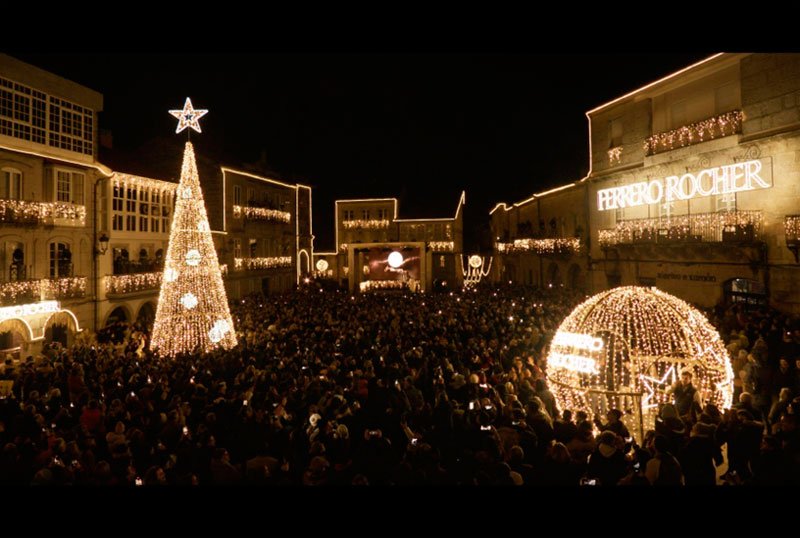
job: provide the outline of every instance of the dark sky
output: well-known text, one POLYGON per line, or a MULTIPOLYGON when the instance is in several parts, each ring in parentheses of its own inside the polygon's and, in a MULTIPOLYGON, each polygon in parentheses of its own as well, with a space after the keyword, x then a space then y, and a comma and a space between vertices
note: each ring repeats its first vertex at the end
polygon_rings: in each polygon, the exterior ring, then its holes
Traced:
MULTIPOLYGON (((203 134, 192 137, 197 150, 233 166, 257 161, 264 155, 268 164, 286 180, 313 186, 316 250, 333 248, 333 200, 347 197, 397 196, 400 200, 400 217, 451 216, 462 188, 467 191, 465 230, 466 251, 477 249, 480 231, 488 222, 488 211, 497 201, 515 202, 534 192, 583 177, 588 169, 588 147, 585 111, 705 57, 710 53, 588 55, 566 54, 456 54, 452 53, 376 54, 72 54, 12 53, 13 56, 103 93, 106 100, 99 127, 112 131, 115 151, 135 152, 158 138, 174 136, 175 121, 166 110, 181 107, 187 95, 196 107, 211 110, 201 122, 203 134)), ((164 170, 160 178, 178 177, 178 170, 164 170)))

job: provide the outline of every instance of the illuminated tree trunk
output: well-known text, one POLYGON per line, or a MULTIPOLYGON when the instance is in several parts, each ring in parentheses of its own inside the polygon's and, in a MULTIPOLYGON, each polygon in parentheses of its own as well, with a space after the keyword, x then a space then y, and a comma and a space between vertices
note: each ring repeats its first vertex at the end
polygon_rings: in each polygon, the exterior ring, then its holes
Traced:
POLYGON ((185 150, 179 186, 176 193, 176 199, 169 244, 164 265, 164 270, 152 336, 151 349, 161 356, 173 357, 180 353, 209 351, 218 346, 229 349, 235 346, 237 342, 216 252, 214 247, 201 188, 192 144, 187 141, 185 150))

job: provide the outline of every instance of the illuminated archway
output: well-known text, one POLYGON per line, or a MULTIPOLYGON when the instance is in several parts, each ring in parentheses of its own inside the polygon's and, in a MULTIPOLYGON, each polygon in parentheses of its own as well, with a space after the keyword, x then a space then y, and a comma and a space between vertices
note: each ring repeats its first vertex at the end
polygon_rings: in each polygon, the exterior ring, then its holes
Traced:
POLYGON ((595 295, 581 304, 562 322, 551 343, 547 360, 547 375, 561 409, 584 410, 591 415, 604 413, 611 408, 616 408, 626 413, 629 429, 640 437, 645 429, 652 429, 660 405, 672 401, 670 389, 683 371, 690 371, 703 403, 711 403, 721 408, 729 408, 732 404, 733 374, 727 352, 718 333, 701 312, 679 299, 655 288, 633 287, 620 287, 595 295))

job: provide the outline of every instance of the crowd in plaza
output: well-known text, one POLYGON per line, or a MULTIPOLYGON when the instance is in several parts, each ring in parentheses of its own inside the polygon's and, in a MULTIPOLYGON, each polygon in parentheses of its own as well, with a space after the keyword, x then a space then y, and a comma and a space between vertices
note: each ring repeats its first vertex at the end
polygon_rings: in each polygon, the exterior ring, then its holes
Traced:
POLYGON ((145 326, 117 324, 96 335, 81 335, 70 348, 49 347, 42 355, 5 360, 0 378, 13 381, 12 394, 0 401, 0 484, 27 485, 218 485, 251 484, 318 485, 458 484, 499 485, 800 484, 800 431, 797 424, 800 389, 800 326, 797 319, 770 310, 739 305, 708 312, 727 344, 736 376, 734 409, 722 410, 695 399, 690 377, 676 390, 674 404, 663 405, 654 429, 637 445, 621 418, 625 410, 612 409, 602 418, 558 407, 545 375, 545 349, 557 326, 585 296, 560 289, 538 290, 522 286, 481 287, 468 291, 416 294, 395 292, 355 294, 311 286, 290 293, 266 297, 256 294, 231 305, 240 345, 233 349, 161 359, 147 351, 148 335, 145 326))

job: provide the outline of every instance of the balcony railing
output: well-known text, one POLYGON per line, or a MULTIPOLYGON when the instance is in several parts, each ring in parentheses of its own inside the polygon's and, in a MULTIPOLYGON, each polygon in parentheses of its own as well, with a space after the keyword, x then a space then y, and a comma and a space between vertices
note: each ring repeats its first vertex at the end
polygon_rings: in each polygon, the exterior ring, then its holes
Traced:
POLYGON ((291 213, 274 209, 250 206, 233 205, 233 212, 234 218, 241 218, 243 215, 246 220, 268 220, 286 223, 291 223, 291 213))
POLYGON ((259 270, 286 267, 291 267, 292 263, 292 259, 291 256, 284 256, 282 257, 243 258, 234 258, 234 271, 251 270, 259 270))
POLYGON ((163 268, 163 259, 158 258, 154 258, 151 260, 146 259, 137 261, 131 261, 119 256, 113 263, 113 275, 127 275, 160 272, 163 268))
POLYGON ((620 244, 648 243, 703 242, 752 242, 761 240, 763 216, 762 211, 757 210, 735 211, 681 215, 649 219, 638 219, 619 221, 614 229, 599 230, 599 242, 602 248, 620 244))
POLYGON ((41 224, 48 225, 84 226, 86 217, 86 206, 62 202, 38 202, 14 200, 0 200, 0 223, 4 224, 22 226, 33 226, 41 224))
POLYGON ((140 273, 120 275, 108 275, 105 280, 106 294, 124 294, 148 290, 154 290, 160 287, 163 272, 149 272, 145 273, 140 273))
POLYGON ((0 305, 9 305, 27 303, 43 300, 68 299, 84 297, 86 292, 87 277, 69 277, 68 278, 25 280, 4 283, 0 284, 0 305))
POLYGON ((719 115, 672 130, 655 134, 647 138, 644 143, 644 151, 647 156, 703 142, 709 140, 736 134, 741 132, 743 113, 739 109, 719 115))
POLYGON ((499 253, 531 252, 538 254, 560 254, 575 253, 579 251, 580 247, 580 238, 558 238, 536 239, 526 238, 524 239, 517 239, 510 243, 504 243, 500 242, 496 243, 496 248, 499 253))

